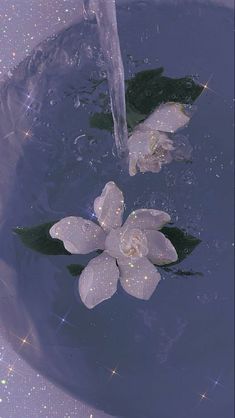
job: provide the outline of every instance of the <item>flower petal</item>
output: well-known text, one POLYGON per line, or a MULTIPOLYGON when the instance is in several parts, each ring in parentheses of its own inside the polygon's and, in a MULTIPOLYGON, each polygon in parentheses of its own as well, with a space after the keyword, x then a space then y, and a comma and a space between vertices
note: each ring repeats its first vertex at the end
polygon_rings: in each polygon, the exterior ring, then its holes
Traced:
POLYGON ((152 263, 145 257, 141 257, 137 259, 128 261, 124 263, 123 260, 118 260, 118 263, 120 271, 120 281, 122 286, 126 292, 135 297, 141 299, 148 300, 151 296, 155 290, 161 278, 160 274, 152 263))
POLYGON ((97 225, 91 221, 84 219, 80 217, 74 217, 73 216, 64 218, 55 224, 53 226, 50 230, 51 237, 63 241, 64 247, 72 254, 86 254, 99 249, 104 249, 104 245, 106 237, 106 235, 102 229, 97 225))
POLYGON ((122 225, 122 219, 124 208, 124 199, 123 194, 119 188, 118 188, 114 182, 108 182, 104 188, 102 192, 101 196, 97 197, 94 202, 94 210, 98 220, 100 224, 105 231, 109 231, 111 229, 119 227, 122 225))
POLYGON ((178 257, 177 253, 175 249, 170 240, 166 238, 164 234, 158 231, 151 230, 147 230, 145 233, 147 238, 148 246, 148 252, 147 256, 149 260, 153 263, 157 265, 163 265, 172 263, 177 261, 178 257))
POLYGON ((163 104, 153 111, 153 113, 145 120, 143 124, 144 124, 145 128, 157 130, 165 132, 169 132, 173 133, 180 128, 182 128, 189 123, 190 117, 186 115, 183 104, 170 102, 169 103, 163 104))
POLYGON ((118 228, 116 229, 112 229, 108 234, 105 243, 105 249, 108 253, 111 256, 117 258, 122 256, 123 254, 121 253, 120 246, 121 239, 123 232, 123 228, 118 228))
POLYGON ((135 155, 136 156, 147 155, 151 153, 152 153, 152 148, 155 144, 156 143, 155 132, 150 131, 150 130, 145 128, 143 122, 142 124, 135 128, 128 140, 128 144, 129 154, 131 156, 135 155))
POLYGON ((158 230, 162 228, 166 223, 170 222, 171 218, 166 212, 161 211, 153 209, 138 209, 130 214, 126 221, 124 225, 124 227, 129 226, 133 228, 139 228, 143 230, 147 229, 153 229, 158 230))
POLYGON ((158 173, 160 172, 162 167, 162 163, 157 160, 154 156, 150 156, 146 158, 140 158, 138 161, 138 167, 141 173, 150 172, 154 173, 158 173))
POLYGON ((100 255, 90 261, 87 266, 83 271, 79 279, 79 292, 81 299, 86 306, 90 309, 94 308, 98 304, 107 299, 111 298, 117 289, 117 284, 119 276, 119 270, 116 264, 116 260, 108 255, 105 251, 100 255))

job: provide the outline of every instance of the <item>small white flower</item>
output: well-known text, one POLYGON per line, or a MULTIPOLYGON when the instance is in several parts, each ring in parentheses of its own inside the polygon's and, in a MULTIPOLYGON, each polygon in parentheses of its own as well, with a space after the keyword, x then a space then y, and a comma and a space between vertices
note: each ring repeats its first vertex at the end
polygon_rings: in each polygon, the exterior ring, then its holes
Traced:
POLYGON ((137 126, 134 130, 128 141, 129 157, 129 172, 131 176, 135 175, 137 172, 137 166, 142 173, 149 171, 158 173, 161 169, 163 164, 167 164, 171 162, 173 158, 172 153, 175 149, 174 142, 170 139, 166 133, 173 133, 188 124, 190 118, 185 114, 183 105, 179 103, 172 103, 170 102, 159 106, 145 121, 137 126))
POLYGON ((156 288, 161 276, 154 265, 161 265, 168 264, 176 261, 178 257, 175 249, 171 243, 159 230, 170 221, 170 216, 165 212, 152 209, 140 209, 132 212, 122 227, 122 219, 124 208, 124 199, 121 191, 114 182, 108 182, 103 190, 101 195, 95 199, 94 210, 100 226, 88 220, 78 217, 67 217, 55 224, 50 230, 51 237, 62 240, 66 249, 73 254, 85 254, 99 249, 104 250, 102 254, 91 260, 81 274, 79 281, 79 293, 84 304, 91 309, 103 301, 110 298, 117 291, 118 278, 125 291, 136 298, 148 300, 156 288))

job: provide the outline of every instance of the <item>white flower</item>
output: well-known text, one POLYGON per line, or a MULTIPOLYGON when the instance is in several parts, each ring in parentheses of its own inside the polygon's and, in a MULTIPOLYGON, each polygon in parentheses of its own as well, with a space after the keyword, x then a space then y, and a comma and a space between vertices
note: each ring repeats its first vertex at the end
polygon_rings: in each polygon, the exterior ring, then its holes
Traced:
POLYGON ((55 224, 50 230, 51 237, 62 240, 66 249, 73 254, 85 254, 99 249, 104 250, 102 254, 91 260, 81 274, 79 281, 79 293, 84 304, 91 309, 103 301, 110 298, 117 290, 118 278, 125 291, 136 298, 148 300, 151 296, 160 280, 160 275, 154 264, 162 265, 175 262, 178 257, 175 249, 171 243, 159 230, 170 221, 170 216, 165 212, 153 209, 140 209, 132 212, 122 227, 122 219, 124 208, 124 199, 121 191, 114 182, 108 182, 103 190, 101 195, 95 199, 94 210, 100 226, 88 220, 78 217, 67 217, 55 224))
POLYGON ((189 122, 190 118, 185 114, 183 105, 179 103, 172 103, 170 102, 159 106, 145 121, 137 126, 128 140, 129 158, 129 172, 131 176, 135 175, 137 172, 137 166, 142 173, 147 171, 158 172, 161 170, 163 164, 167 164, 171 162, 173 158, 172 153, 175 149, 174 142, 170 139, 166 133, 174 133, 180 128, 184 127, 189 122))

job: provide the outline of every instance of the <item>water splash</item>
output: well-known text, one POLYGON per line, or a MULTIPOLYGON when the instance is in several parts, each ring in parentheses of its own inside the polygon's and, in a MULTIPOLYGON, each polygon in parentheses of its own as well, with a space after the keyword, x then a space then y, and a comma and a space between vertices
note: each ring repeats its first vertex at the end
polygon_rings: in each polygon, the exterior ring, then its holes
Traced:
POLYGON ((107 75, 110 95, 111 106, 114 124, 114 132, 117 150, 119 156, 125 155, 127 152, 127 144, 128 134, 126 118, 125 88, 124 71, 120 47, 117 24, 115 0, 90 0, 86 9, 91 17, 92 15, 96 17, 99 33, 100 42, 106 66, 107 75))

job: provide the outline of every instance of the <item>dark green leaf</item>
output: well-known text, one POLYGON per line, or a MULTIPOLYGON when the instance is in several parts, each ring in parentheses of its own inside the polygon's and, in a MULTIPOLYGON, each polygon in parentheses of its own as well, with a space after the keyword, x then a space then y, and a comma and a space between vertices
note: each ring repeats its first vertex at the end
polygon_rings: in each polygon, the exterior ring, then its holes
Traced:
POLYGON ((132 131, 136 125, 137 125, 146 118, 146 115, 140 113, 135 109, 127 102, 126 104, 127 108, 127 122, 128 126, 132 131))
POLYGON ((176 227, 165 227, 161 229, 161 231, 171 242, 175 248, 177 252, 178 256, 178 259, 176 263, 173 263, 170 265, 177 264, 187 257, 196 247, 200 244, 201 240, 195 237, 176 227))
POLYGON ((86 267, 78 264, 70 264, 72 265, 68 265, 67 268, 71 275, 77 277, 75 276, 79 276, 84 269, 86 267))
POLYGON ((136 74, 135 77, 127 81, 127 90, 126 95, 127 103, 135 108, 139 112, 147 116, 158 106, 162 103, 173 102, 178 102, 184 104, 192 104, 203 91, 203 86, 196 84, 191 77, 178 78, 174 79, 169 77, 163 76, 164 68, 159 68, 157 69, 143 71, 136 74))
POLYGON ((101 112, 99 113, 94 113, 90 118, 90 124, 92 128, 97 128, 103 130, 112 131, 113 129, 113 120, 112 115, 111 113, 107 113, 101 112))
MULTIPOLYGON (((128 126, 131 130, 142 121, 146 119, 153 110, 162 103, 173 102, 178 102, 184 104, 192 104, 203 91, 203 86, 196 84, 191 77, 178 78, 174 79, 169 77, 163 76, 164 69, 162 68, 139 72, 131 79, 126 81, 127 87, 126 95, 127 117, 127 122, 128 126)), ((111 131, 113 130, 113 122, 112 115, 102 104, 101 106, 102 112, 93 114, 90 119, 91 127, 111 131)))
POLYGON ((54 239, 52 239, 49 233, 50 228, 58 221, 55 221, 32 227, 18 227, 13 230, 20 238, 24 245, 29 248, 40 253, 48 255, 71 255, 64 247, 62 241, 54 239))
MULTIPOLYGON (((196 272, 192 270, 184 270, 178 269, 176 270, 171 268, 167 266, 160 266, 161 269, 162 267, 165 271, 174 273, 176 275, 189 277, 196 276, 203 276, 203 273, 201 272, 196 271, 196 272)), ((158 267, 159 269, 159 266, 158 267)))

